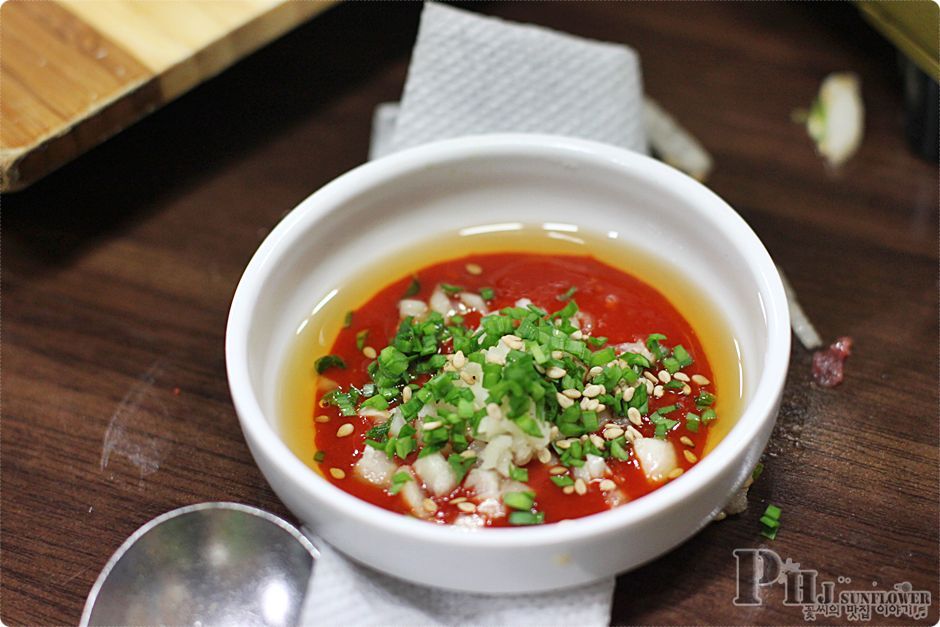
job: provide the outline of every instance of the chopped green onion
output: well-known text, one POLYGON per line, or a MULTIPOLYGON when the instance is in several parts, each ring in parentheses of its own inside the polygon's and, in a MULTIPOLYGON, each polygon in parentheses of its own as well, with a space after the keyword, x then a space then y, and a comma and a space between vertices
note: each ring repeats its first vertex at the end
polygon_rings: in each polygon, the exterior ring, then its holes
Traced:
POLYGON ((755 467, 752 473, 751 477, 752 481, 756 481, 761 475, 764 469, 764 465, 759 462, 755 467))
POLYGON ((776 538, 779 528, 765 528, 761 531, 761 535, 771 540, 773 540, 776 538))
POLYGON ((514 480, 525 483, 529 481, 529 477, 527 469, 518 467, 512 465, 510 466, 509 477, 514 480))
POLYGON ((608 342, 608 338, 604 336, 600 336, 596 337, 587 337, 586 340, 590 345, 596 348, 600 348, 601 347, 608 342))
POLYGON ((365 345, 365 343, 369 334, 369 329, 363 329, 356 334, 356 345, 358 350, 362 351, 365 345))
POLYGON ((616 353, 612 347, 608 347, 591 354, 589 359, 589 363, 592 367, 599 366, 603 366, 616 359, 616 353))
POLYGON ((570 300, 562 309, 552 314, 551 318, 553 319, 557 318, 560 319, 565 320, 569 319, 576 314, 578 310, 578 306, 574 300, 570 300))
POLYGON ((406 438, 398 437, 395 442, 395 455, 404 460, 410 453, 414 451, 416 447, 416 443, 413 437, 404 437, 406 438))
POLYGON ((716 419, 717 419, 717 415, 714 409, 709 408, 704 410, 701 415, 702 423, 707 424, 716 419))
POLYGON ((681 368, 685 368, 693 363, 693 359, 686 349, 681 344, 675 346, 673 349, 673 356, 677 361, 681 368))
POLYGON ((384 347, 378 357, 379 370, 393 377, 398 377, 407 370, 409 362, 407 357, 400 351, 393 346, 384 347))
POLYGON ((319 451, 315 453, 314 457, 314 461, 318 462, 322 462, 325 458, 325 452, 323 451, 319 451))
POLYGON ((765 510, 764 516, 771 518, 775 520, 779 519, 782 512, 781 508, 770 503, 765 510))
POLYGON ((361 406, 380 410, 384 410, 388 408, 388 401, 384 396, 380 394, 376 394, 363 402, 361 406))
POLYGON ((479 290, 479 295, 486 301, 492 301, 495 297, 495 292, 492 288, 484 287, 479 290))
POLYGON ((689 411, 686 415, 686 426, 687 430, 694 433, 698 433, 701 422, 701 418, 696 414, 689 411))
POLYGON ((597 413, 592 411, 583 411, 581 417, 582 425, 587 433, 594 433, 599 427, 599 423, 597 413))
POLYGON ((554 475, 549 478, 557 486, 562 488, 568 486, 574 485, 574 480, 568 475, 554 475))
POLYGON ((456 454, 451 454, 448 458, 448 462, 455 475, 458 485, 463 479, 475 461, 475 458, 464 458, 456 454))
POLYGON ((665 351, 661 346, 659 341, 668 339, 665 335, 657 333, 649 335, 646 341, 646 345, 649 350, 657 361, 662 360, 666 355, 665 351))
POLYGON ((571 286, 564 294, 556 295, 556 299, 563 302, 570 300, 577 291, 577 286, 571 286))
POLYGON ((534 503, 535 495, 533 492, 523 491, 518 492, 508 492, 503 495, 503 502, 510 508, 523 511, 531 509, 534 503))
POLYGON ((678 361, 673 357, 666 357, 662 359, 662 365, 670 374, 674 374, 680 370, 680 366, 678 361))
POLYGON ((764 525, 771 528, 776 528, 780 526, 780 522, 775 519, 765 515, 758 520, 764 525))
POLYGON ((622 461, 626 461, 629 459, 629 455, 619 440, 620 438, 613 440, 610 444, 610 451, 612 456, 622 461))
POLYGON ((454 296, 465 289, 461 286, 446 283, 442 283, 438 285, 444 292, 451 296, 454 296))
POLYGON ((315 361, 315 368, 318 374, 322 374, 327 370, 334 367, 343 369, 347 367, 345 361, 337 355, 330 354, 322 357, 315 361))
POLYGON ((421 285, 418 279, 418 274, 413 275, 409 284, 404 293, 404 297, 408 298, 417 295, 421 289, 421 285))
POLYGON ((509 518, 509 523, 512 525, 533 525, 542 524, 544 521, 544 513, 540 512, 515 511, 510 513, 509 518))
POLYGON ((343 327, 348 329, 352 324, 354 312, 351 310, 346 313, 344 318, 343 327))
POLYGON ((373 427, 367 432, 366 436, 368 439, 384 441, 387 437, 390 427, 390 422, 384 422, 386 423, 379 424, 373 427))
POLYGON ((715 400, 715 396, 709 392, 705 391, 701 391, 695 400, 696 406, 701 409, 708 407, 714 404, 715 400))
POLYGON ((403 471, 395 474, 391 480, 391 485, 389 489, 389 494, 394 495, 398 493, 407 482, 412 480, 414 478, 407 472, 403 471))

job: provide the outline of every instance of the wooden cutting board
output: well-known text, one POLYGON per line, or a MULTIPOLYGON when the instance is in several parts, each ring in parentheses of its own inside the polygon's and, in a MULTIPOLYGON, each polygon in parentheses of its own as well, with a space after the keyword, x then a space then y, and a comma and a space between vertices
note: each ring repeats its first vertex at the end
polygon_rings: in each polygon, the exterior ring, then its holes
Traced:
POLYGON ((23 188, 334 3, 336 0, 11 0, 0 5, 0 192, 23 188))

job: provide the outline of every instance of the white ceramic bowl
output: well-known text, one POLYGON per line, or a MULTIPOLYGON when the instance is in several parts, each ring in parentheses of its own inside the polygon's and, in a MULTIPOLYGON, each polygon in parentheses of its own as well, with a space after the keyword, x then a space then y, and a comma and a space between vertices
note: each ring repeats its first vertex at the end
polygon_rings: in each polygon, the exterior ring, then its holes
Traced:
POLYGON ((461 138, 418 147, 358 167, 309 196, 272 231, 249 263, 234 297, 227 328, 226 357, 231 393, 248 445, 263 474, 289 509, 305 524, 352 558, 398 577, 428 585, 485 593, 510 593, 554 589, 582 584, 628 570, 656 557, 690 537, 715 515, 757 462, 774 425, 788 365, 790 341, 789 320, 784 292, 773 262, 753 231, 725 202, 696 181, 653 159, 606 145, 553 136, 497 135, 461 138), (625 245, 667 251, 692 282, 705 287, 737 336, 744 370, 744 413, 725 438, 689 472, 641 499, 599 515, 538 527, 468 531, 430 524, 375 507, 331 485, 292 454, 277 432, 277 378, 299 322, 308 317, 311 307, 341 278, 355 273, 377 257, 463 226, 514 223, 559 222, 618 232, 625 245))

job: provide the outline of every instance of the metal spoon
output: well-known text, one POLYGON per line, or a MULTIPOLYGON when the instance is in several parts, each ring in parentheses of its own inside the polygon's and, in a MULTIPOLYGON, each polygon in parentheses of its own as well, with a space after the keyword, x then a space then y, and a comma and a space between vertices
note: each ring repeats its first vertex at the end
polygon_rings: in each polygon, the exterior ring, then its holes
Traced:
POLYGON ((318 554, 311 543, 294 527, 278 517, 258 509, 234 503, 214 502, 180 508, 161 515, 138 529, 111 557, 90 592, 80 623, 84 627, 91 625, 268 625, 297 625, 306 589, 318 554))

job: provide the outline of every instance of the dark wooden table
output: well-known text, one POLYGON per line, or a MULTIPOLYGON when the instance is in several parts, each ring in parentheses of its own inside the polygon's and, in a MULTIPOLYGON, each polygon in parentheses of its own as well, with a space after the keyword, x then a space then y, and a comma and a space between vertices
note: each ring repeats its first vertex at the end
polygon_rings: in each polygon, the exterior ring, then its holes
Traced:
MULTIPOLYGON (((271 227, 307 194, 366 159, 373 107, 399 96, 417 23, 418 5, 355 2, 329 11, 28 190, 3 199, 2 484, 2 619, 7 625, 75 623, 98 571, 118 545, 143 522, 172 508, 203 501, 232 499, 289 516, 250 459, 228 395, 222 339, 229 303, 242 268, 271 227)), ((800 608, 783 606, 780 588, 767 589, 761 607, 735 607, 735 548, 769 547, 829 580, 847 577, 836 589, 885 590, 902 581, 933 594, 928 623, 938 620, 938 169, 910 155, 903 141, 902 106, 893 50, 875 35, 847 3, 518 3, 474 5, 480 11, 635 46, 641 55, 647 90, 699 137, 716 158, 710 185, 741 212, 786 271, 810 316, 827 340, 846 333, 857 341, 844 385, 828 391, 810 383, 810 353, 796 345, 781 416, 747 512, 708 528, 668 555, 619 579, 612 619, 614 623, 804 623, 800 608), (802 129, 790 121, 791 110, 809 104, 823 75, 838 69, 861 74, 868 113, 866 138, 857 156, 838 172, 825 168, 802 129), (784 507, 782 530, 774 543, 760 537, 758 519, 769 501, 784 507)))

